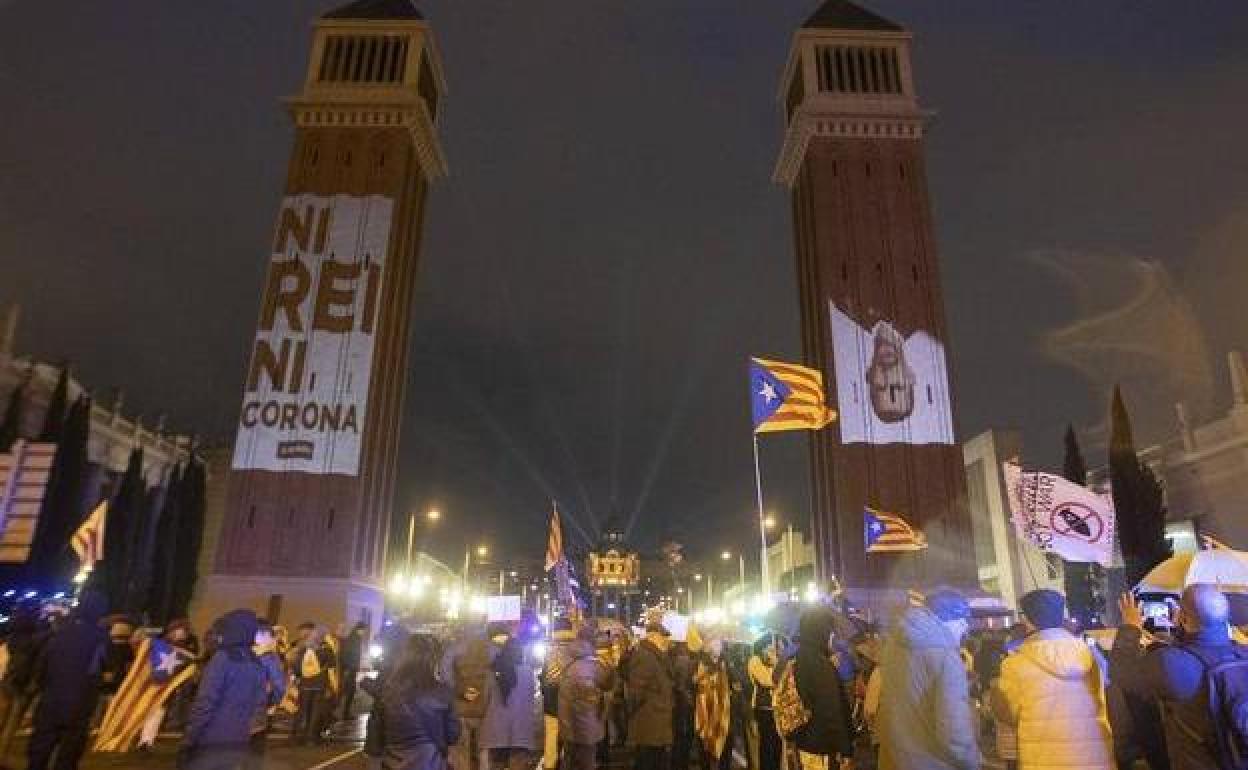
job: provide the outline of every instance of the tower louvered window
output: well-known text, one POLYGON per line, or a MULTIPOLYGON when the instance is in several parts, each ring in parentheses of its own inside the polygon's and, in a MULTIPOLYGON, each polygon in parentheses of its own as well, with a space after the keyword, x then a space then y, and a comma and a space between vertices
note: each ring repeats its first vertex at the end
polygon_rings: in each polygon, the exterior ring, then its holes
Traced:
POLYGON ((381 84, 402 83, 405 77, 408 48, 408 38, 404 36, 386 35, 352 36, 340 35, 330 35, 326 37, 317 76, 319 83, 366 83, 381 84))
POLYGON ((820 91, 834 93, 884 94, 903 94, 899 56, 897 48, 868 47, 832 45, 819 47, 815 50, 820 91))

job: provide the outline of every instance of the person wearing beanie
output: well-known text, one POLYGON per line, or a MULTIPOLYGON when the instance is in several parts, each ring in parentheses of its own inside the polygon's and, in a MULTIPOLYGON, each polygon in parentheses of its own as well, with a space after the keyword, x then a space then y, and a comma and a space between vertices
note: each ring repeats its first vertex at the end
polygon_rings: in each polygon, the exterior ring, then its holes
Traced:
POLYGON ((1105 694, 1105 676, 1101 661, 1088 644, 1065 629, 1065 599, 1059 592, 1041 588, 1025 595, 1018 601, 1028 634, 1022 644, 1002 661, 1000 675, 992 689, 990 699, 996 720, 1017 727, 1019 770, 1067 769, 1072 770, 1109 770, 1114 767, 1114 755, 1105 694))
POLYGON ((577 637, 570 619, 565 616, 558 618, 554 621, 551 640, 540 676, 540 682, 543 706, 543 733, 544 739, 542 764, 543 770, 553 770, 559 765, 559 723, 558 716, 559 684, 565 671, 576 659, 574 648, 577 637))
POLYGON ((972 712, 966 671, 960 655, 961 640, 969 627, 970 607, 964 596, 952 590, 938 590, 927 595, 922 604, 914 604, 903 611, 884 649, 880 665, 881 674, 878 719, 880 746, 879 767, 883 770, 978 770, 983 762, 976 740, 977 724, 972 712))

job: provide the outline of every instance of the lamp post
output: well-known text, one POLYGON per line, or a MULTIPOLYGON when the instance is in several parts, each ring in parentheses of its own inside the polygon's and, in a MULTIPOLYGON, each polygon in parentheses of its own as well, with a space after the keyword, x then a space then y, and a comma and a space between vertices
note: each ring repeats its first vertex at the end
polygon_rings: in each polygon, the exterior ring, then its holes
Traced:
MULTIPOLYGON (((405 570, 408 577, 412 575, 412 566, 417 515, 414 511, 409 513, 409 524, 405 570)), ((426 520, 431 524, 440 520, 441 514, 439 510, 435 509, 431 509, 425 513, 426 520)))

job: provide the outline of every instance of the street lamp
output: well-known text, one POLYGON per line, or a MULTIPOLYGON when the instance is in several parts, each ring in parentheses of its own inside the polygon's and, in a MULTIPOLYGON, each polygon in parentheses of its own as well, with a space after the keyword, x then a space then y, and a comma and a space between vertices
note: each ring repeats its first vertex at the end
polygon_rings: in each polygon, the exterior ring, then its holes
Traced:
POLYGON ((730 551, 725 550, 721 554, 721 560, 727 561, 731 559, 732 555, 730 551))
POLYGON ((774 515, 768 514, 764 519, 763 523, 765 528, 769 530, 774 528, 776 526, 777 522, 774 515))
MULTIPOLYGON (((405 568, 408 575, 412 574, 412 565, 414 544, 414 540, 416 525, 416 513, 413 511, 409 513, 409 526, 407 547, 406 564, 405 568)), ((432 524, 440 520, 442 514, 436 509, 431 509, 426 514, 426 519, 432 524)))
POLYGON ((485 559, 488 555, 489 551, 488 547, 484 545, 479 545, 476 550, 477 557, 480 559, 485 559))

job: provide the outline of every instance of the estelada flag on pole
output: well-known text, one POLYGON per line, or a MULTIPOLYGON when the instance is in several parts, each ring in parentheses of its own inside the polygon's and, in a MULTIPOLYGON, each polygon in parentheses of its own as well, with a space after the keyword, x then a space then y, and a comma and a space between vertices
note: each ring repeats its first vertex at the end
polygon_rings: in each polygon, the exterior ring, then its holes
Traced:
POLYGON ((554 568, 564 558, 563 551, 563 541, 561 525, 557 507, 554 506, 551 517, 544 569, 548 571, 554 568))
POLYGON ((912 552, 922 550, 929 546, 923 533, 914 528, 898 515, 864 507, 864 545, 867 553, 893 552, 912 552))
POLYGON ((836 411, 827 408, 822 373, 809 367, 753 357, 750 361, 750 398, 755 433, 795 430, 820 430, 836 418, 836 411))
POLYGON ((108 505, 107 501, 102 501, 84 521, 71 537, 70 546, 76 554, 83 569, 90 569, 104 557, 104 540, 108 505))

